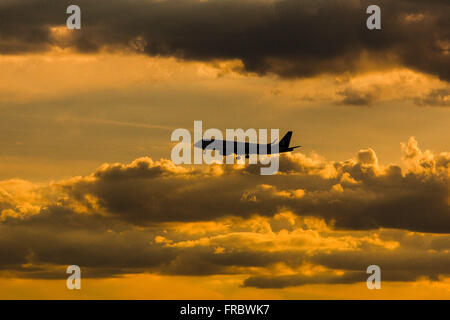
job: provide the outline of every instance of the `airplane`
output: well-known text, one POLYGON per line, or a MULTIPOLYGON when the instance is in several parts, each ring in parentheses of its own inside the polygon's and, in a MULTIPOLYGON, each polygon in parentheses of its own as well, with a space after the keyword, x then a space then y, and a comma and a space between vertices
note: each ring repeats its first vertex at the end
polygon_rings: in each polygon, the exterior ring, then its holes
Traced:
POLYGON ((194 147, 201 148, 205 152, 207 149, 212 150, 217 150, 222 155, 227 156, 232 154, 236 154, 238 160, 241 155, 245 155, 245 158, 248 159, 250 154, 255 153, 251 151, 256 150, 256 154, 260 155, 264 155, 275 154, 279 153, 290 152, 297 148, 302 146, 295 146, 289 147, 290 142, 292 135, 292 131, 288 131, 280 141, 277 145, 275 141, 266 145, 262 144, 256 144, 247 142, 243 142, 222 140, 214 140, 216 139, 207 140, 203 139, 198 141, 194 144, 194 147), (233 149, 229 150, 227 149, 227 145, 233 149), (278 145, 278 152, 276 150, 278 145))

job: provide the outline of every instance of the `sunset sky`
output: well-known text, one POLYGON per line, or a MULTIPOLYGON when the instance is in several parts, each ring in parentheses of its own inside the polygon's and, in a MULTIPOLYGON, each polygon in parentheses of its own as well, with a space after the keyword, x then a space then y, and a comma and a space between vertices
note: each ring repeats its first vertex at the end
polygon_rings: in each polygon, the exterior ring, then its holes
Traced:
POLYGON ((450 299, 450 4, 448 0, 394 0, 372 1, 346 0, 87 0, 67 1, 45 0, 0 0, 0 299, 401 299, 450 299), (176 165, 171 162, 171 132, 179 127, 193 131, 194 120, 203 120, 203 128, 279 128, 281 135, 292 129, 292 143, 303 147, 281 157, 279 174, 261 177, 258 165, 176 165), (382 13, 382 30, 366 29, 366 7, 378 3, 382 13), (66 267, 79 264, 82 274, 82 290, 66 289, 66 267), (66 8, 72 3, 81 6, 81 30, 68 30, 66 8), (382 290, 368 290, 366 268, 370 265, 381 266, 382 290))

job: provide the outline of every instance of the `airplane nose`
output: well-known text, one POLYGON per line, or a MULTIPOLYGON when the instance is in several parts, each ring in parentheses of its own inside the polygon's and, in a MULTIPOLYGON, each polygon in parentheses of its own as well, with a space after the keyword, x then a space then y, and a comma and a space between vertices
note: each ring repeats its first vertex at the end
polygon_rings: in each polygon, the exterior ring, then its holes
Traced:
POLYGON ((213 139, 211 140, 202 140, 204 139, 200 140, 195 143, 194 142, 194 147, 200 148, 203 149, 207 148, 209 144, 210 145, 214 140, 213 139))

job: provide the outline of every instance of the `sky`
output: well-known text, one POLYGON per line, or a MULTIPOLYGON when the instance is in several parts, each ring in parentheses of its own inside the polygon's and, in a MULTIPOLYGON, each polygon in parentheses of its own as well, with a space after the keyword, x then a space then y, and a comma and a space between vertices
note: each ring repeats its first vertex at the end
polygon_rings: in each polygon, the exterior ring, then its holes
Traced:
POLYGON ((38 0, 0 1, 0 299, 450 299, 450 83, 449 1, 402 0, 366 1, 354 0, 302 1, 286 0, 165 0, 76 1, 81 9, 81 30, 66 29, 68 1, 38 0), (175 165, 171 160, 171 133, 179 127, 193 131, 194 120, 203 120, 203 128, 278 128, 281 135, 292 129, 292 143, 303 147, 280 157, 280 171, 274 176, 260 176, 259 165, 175 165), (77 264, 82 270, 82 290, 66 289, 66 267, 77 264), (382 30, 366 29, 367 5, 380 5, 382 30), (382 290, 369 290, 366 285, 368 265, 381 267, 382 290))

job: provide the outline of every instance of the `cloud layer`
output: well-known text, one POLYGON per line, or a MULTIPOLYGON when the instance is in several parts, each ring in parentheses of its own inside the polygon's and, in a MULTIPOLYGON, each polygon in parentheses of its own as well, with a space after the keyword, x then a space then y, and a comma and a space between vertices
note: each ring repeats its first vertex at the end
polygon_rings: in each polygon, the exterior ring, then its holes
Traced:
MULTIPOLYGON (((449 38, 450 26, 448 20, 450 9, 448 1, 442 0, 429 1, 417 0, 384 1, 379 4, 382 10, 382 31, 368 31, 364 24, 368 16, 365 12, 368 5, 377 3, 356 0, 308 1, 283 0, 277 1, 195 1, 191 0, 171 1, 77 1, 82 10, 82 30, 69 32, 62 27, 67 17, 65 10, 70 3, 65 1, 37 0, 33 1, 13 0, 0 4, 0 52, 5 54, 44 51, 52 47, 72 48, 82 52, 93 52, 101 50, 128 50, 141 52, 148 55, 174 56, 182 59, 205 61, 228 59, 240 59, 244 65, 243 71, 261 74, 272 73, 285 77, 305 77, 323 73, 341 73, 397 66, 403 66, 435 75, 446 81, 450 80, 449 38)), ((358 99, 352 103, 361 104, 358 99)))
POLYGON ((437 280, 450 274, 450 225, 449 194, 450 154, 445 152, 439 154, 419 149, 417 141, 411 137, 403 146, 403 169, 395 165, 381 166, 373 149, 360 150, 355 158, 344 162, 329 161, 317 155, 308 156, 298 153, 281 157, 280 174, 273 176, 260 176, 257 166, 210 166, 203 168, 189 168, 175 165, 169 160, 154 161, 149 158, 138 159, 129 164, 105 164, 91 175, 45 184, 37 184, 19 180, 0 181, 0 271, 3 276, 53 279, 65 277, 64 267, 71 264, 81 265, 85 277, 107 277, 146 272, 168 275, 246 275, 243 287, 276 288, 321 283, 336 284, 361 282, 366 280, 365 268, 373 263, 381 266, 384 281, 412 281, 422 278, 437 280))

